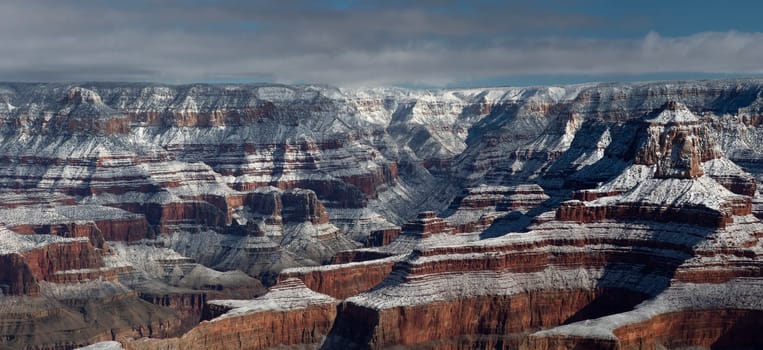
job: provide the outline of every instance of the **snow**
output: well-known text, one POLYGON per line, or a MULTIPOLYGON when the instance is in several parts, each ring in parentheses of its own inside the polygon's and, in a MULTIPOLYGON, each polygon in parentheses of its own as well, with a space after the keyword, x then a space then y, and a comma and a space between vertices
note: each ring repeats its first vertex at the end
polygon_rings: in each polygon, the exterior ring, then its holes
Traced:
POLYGON ((292 89, 285 86, 273 86, 269 87, 260 87, 254 90, 257 98, 264 100, 275 101, 287 101, 295 98, 295 93, 292 89))
POLYGON ((698 117, 691 112, 685 105, 680 104, 675 110, 670 109, 666 109, 661 112, 656 116, 652 118, 647 120, 647 122, 652 123, 660 124, 681 123, 685 124, 688 123, 695 123, 699 122, 698 117))
POLYGON ((177 264, 190 263, 191 259, 181 255, 174 250, 152 244, 154 242, 147 241, 140 244, 111 241, 107 244, 114 252, 113 258, 107 261, 109 266, 132 266, 154 278, 166 278, 169 273, 167 265, 175 265, 169 262, 174 262, 177 264))
POLYGON ((594 192, 623 192, 635 187, 642 182, 653 177, 656 169, 654 166, 638 165, 632 165, 628 167, 619 175, 614 179, 598 187, 594 192))
POLYGON ((0 254, 7 254, 18 253, 40 248, 52 244, 79 242, 87 242, 88 238, 84 237, 68 238, 58 236, 43 234, 45 235, 20 235, 4 227, 0 227, 0 254))
POLYGON ((311 266, 288 268, 281 271, 281 275, 307 274, 314 272, 323 272, 327 271, 351 269, 357 267, 381 264, 398 262, 399 261, 403 261, 405 257, 404 255, 395 255, 385 258, 341 264, 334 264, 315 266, 311 266))
POLYGON ((92 280, 84 282, 63 284, 40 281, 40 290, 42 295, 51 298, 58 300, 84 300, 101 299, 121 296, 127 294, 135 294, 135 292, 119 282, 99 280, 92 280))
POLYGON ((616 339, 612 331, 630 324, 646 321, 658 315, 685 310, 720 309, 736 309, 763 310, 763 299, 759 298, 763 290, 763 280, 756 278, 751 279, 739 278, 725 283, 715 284, 676 283, 653 299, 638 305, 634 310, 600 318, 573 323, 534 333, 534 337, 554 336, 558 335, 605 339, 616 339))
POLYGON ((8 226, 21 225, 67 224, 69 223, 98 220, 107 220, 130 219, 141 218, 141 215, 131 213, 117 208, 94 205, 78 205, 74 206, 57 206, 52 208, 35 206, 20 207, 9 209, 0 209, 0 221, 8 226))
POLYGON ((752 176, 746 172, 732 161, 725 157, 710 160, 702 163, 702 168, 705 174, 712 176, 739 176, 752 179, 752 176))
POLYGON ((289 311, 303 309, 312 306, 338 303, 339 301, 329 296, 315 292, 307 288, 301 280, 294 278, 290 278, 280 282, 267 293, 260 297, 250 300, 214 300, 207 302, 210 304, 223 306, 232 309, 214 320, 239 316, 246 314, 259 312, 282 311, 289 311))
POLYGON ((504 271, 476 271, 407 277, 396 270, 379 286, 370 291, 346 299, 347 302, 379 310, 403 306, 413 306, 459 299, 464 297, 513 295, 536 290, 565 289, 592 289, 598 287, 624 288, 649 294, 655 293, 667 282, 665 276, 639 273, 641 267, 625 265, 615 265, 605 268, 587 268, 583 267, 569 268, 550 266, 539 272, 521 274, 504 271), (632 279, 633 275, 641 277, 640 279, 632 279))
POLYGON ((585 202, 586 206, 597 206, 612 205, 616 203, 641 203, 658 204, 662 206, 681 207, 691 207, 700 206, 715 210, 722 211, 724 204, 733 199, 744 197, 733 193, 706 175, 695 179, 647 179, 640 182, 633 188, 619 196, 604 197, 591 202, 585 202))
POLYGON ((101 342, 90 345, 83 347, 78 348, 75 350, 124 350, 124 349, 120 343, 116 341, 104 341, 106 342, 101 342))

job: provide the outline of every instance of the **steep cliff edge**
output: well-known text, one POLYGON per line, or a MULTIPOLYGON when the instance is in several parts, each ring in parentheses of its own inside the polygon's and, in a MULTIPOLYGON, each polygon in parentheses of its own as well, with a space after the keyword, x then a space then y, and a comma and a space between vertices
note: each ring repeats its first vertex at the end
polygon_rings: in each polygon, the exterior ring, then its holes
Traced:
POLYGON ((266 294, 254 300, 220 300, 210 302, 209 308, 218 316, 210 320, 203 322, 179 338, 157 339, 141 339, 124 342, 125 349, 143 350, 156 349, 227 349, 231 348, 242 349, 265 349, 292 345, 316 347, 320 343, 332 326, 336 311, 336 300, 328 296, 312 292, 297 279, 286 279, 275 286, 266 294))

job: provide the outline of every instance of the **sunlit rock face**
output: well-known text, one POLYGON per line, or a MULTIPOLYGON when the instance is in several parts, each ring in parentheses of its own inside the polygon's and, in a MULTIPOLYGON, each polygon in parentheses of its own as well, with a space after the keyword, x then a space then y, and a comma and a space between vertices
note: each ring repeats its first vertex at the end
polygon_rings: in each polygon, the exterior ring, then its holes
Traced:
POLYGON ((2 299, 0 345, 15 348, 56 349, 116 340, 125 348, 267 347, 344 348, 563 348, 763 347, 753 328, 760 326, 761 249, 763 201, 758 185, 763 179, 763 81, 755 80, 721 81, 590 84, 559 87, 411 90, 394 88, 342 89, 317 85, 181 85, 103 83, 81 84, 0 84, 0 246, 2 299))

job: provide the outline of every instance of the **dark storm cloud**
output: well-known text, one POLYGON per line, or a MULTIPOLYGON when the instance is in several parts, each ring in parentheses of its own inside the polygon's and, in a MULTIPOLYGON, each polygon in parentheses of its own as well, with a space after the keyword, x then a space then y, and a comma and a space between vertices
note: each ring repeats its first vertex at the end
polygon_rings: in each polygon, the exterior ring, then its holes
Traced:
POLYGON ((42 81, 61 80, 111 80, 175 82, 269 80, 287 82, 320 82, 343 85, 415 84, 442 85, 501 76, 537 74, 635 74, 656 72, 761 73, 759 62, 763 55, 763 34, 736 31, 706 32, 670 37, 653 33, 637 36, 610 37, 607 31, 626 31, 630 22, 576 11, 552 11, 529 2, 473 1, 422 1, 412 5, 402 1, 369 2, 357 1, 142 1, 77 0, 73 1, 5 1, 0 7, 0 80, 42 81))

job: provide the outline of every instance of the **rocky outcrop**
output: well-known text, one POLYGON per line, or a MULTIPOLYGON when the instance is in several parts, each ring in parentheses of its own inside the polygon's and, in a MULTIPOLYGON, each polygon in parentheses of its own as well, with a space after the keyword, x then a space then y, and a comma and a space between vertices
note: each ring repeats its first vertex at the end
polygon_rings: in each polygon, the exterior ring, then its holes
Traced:
POLYGON ((763 343, 763 338, 755 330, 761 326, 761 317, 763 313, 758 310, 718 309, 682 311, 658 315, 648 321, 619 328, 613 332, 618 339, 620 347, 626 349, 647 349, 661 347, 674 348, 684 346, 724 347, 755 347, 763 343))
POLYGON ((145 217, 137 216, 132 218, 103 220, 96 221, 95 224, 102 234, 105 239, 111 241, 120 241, 129 242, 149 238, 153 236, 152 231, 145 217))
POLYGON ((138 293, 140 298, 152 304, 172 309, 178 313, 177 319, 181 322, 182 329, 187 329, 196 325, 201 319, 207 299, 207 294, 201 291, 181 290, 174 290, 164 291, 158 290, 154 291, 150 290, 145 290, 138 293))
POLYGON ((175 202, 162 205, 152 205, 146 208, 146 215, 148 222, 155 222, 163 227, 180 224, 191 224, 207 226, 223 226, 225 223, 225 214, 210 203, 203 201, 184 201, 182 202, 175 202))
POLYGON ((705 174, 700 163, 721 157, 708 128, 685 106, 675 101, 669 101, 663 106, 662 111, 653 118, 646 120, 646 136, 634 160, 634 164, 656 165, 655 178, 695 178, 705 174))
POLYGON ((204 321, 187 333, 178 338, 162 339, 142 339, 124 342, 125 349, 204 349, 217 348, 264 349, 282 346, 317 346, 332 326, 336 313, 336 299, 310 291, 298 279, 287 279, 272 288, 268 294, 253 300, 210 301, 210 307, 222 311, 227 308, 223 314, 209 321, 204 321))
POLYGON ((591 349, 644 349, 677 348, 691 346, 729 348, 754 348, 760 346, 762 340, 753 329, 760 325, 760 314, 759 301, 750 294, 752 285, 760 280, 754 279, 728 284, 705 284, 699 291, 694 285, 676 284, 656 298, 641 305, 632 311, 591 321, 586 324, 576 323, 535 333, 529 337, 522 348, 531 349, 563 349, 586 346, 591 349), (741 287, 749 290, 735 297, 741 299, 733 302, 713 299, 719 297, 718 292, 738 291, 741 287), (732 304, 741 305, 740 301, 745 302, 745 307, 731 307, 732 304))
POLYGON ((364 244, 367 247, 375 247, 384 246, 389 244, 393 241, 399 236, 401 232, 400 228, 394 227, 396 228, 391 228, 376 230, 372 231, 369 235, 364 244))
POLYGON ((659 222, 676 222, 702 225, 712 227, 722 227, 733 222, 733 215, 747 215, 751 213, 751 205, 748 198, 741 198, 725 203, 717 209, 700 206, 670 207, 657 204, 643 203, 626 203, 599 205, 588 205, 578 201, 569 201, 562 204, 557 212, 557 219, 582 223, 593 222, 610 219, 632 220, 647 219, 659 222))
POLYGON ((9 229, 20 234, 29 235, 35 234, 46 235, 51 235, 65 237, 81 237, 88 238, 91 244, 95 247, 102 249, 106 248, 105 239, 103 232, 99 228, 95 222, 74 222, 67 224, 58 224, 52 223, 32 225, 33 224, 21 224, 10 226, 9 229))
POLYGON ((0 315, 0 346, 10 348, 55 349, 74 348, 96 342, 115 339, 121 340, 143 336, 173 336, 182 331, 176 314, 171 310, 154 306, 139 299, 133 292, 116 282, 98 281, 92 281, 83 283, 64 285, 49 283, 43 283, 40 297, 20 296, 3 296, 3 311, 0 315), (76 330, 78 336, 72 337, 72 330, 76 330))
POLYGON ((315 224, 325 224, 329 222, 328 212, 325 207, 317 197, 315 191, 300 189, 295 189, 283 191, 276 189, 260 190, 248 194, 244 202, 253 212, 257 216, 263 218, 268 225, 277 225, 285 223, 294 223, 309 222, 315 224))
POLYGON ((282 198, 284 209, 282 215, 286 221, 303 222, 308 221, 314 224, 323 224, 328 223, 328 213, 313 191, 305 190, 300 191, 288 191, 284 193, 282 198))
POLYGON ((103 264, 101 254, 94 249, 86 239, 53 239, 49 242, 38 243, 22 238, 13 237, 14 233, 4 233, 4 238, 26 245, 21 247, 19 251, 6 251, 0 257, 4 261, 2 274, 0 280, 3 285, 3 293, 13 295, 39 295, 39 289, 38 282, 46 280, 57 281, 61 278, 61 274, 71 270, 89 270, 95 272, 95 276, 88 274, 81 275, 87 277, 97 277, 103 264))
POLYGON ((465 189, 460 195, 454 198, 445 214, 445 219, 453 228, 453 233, 482 233, 488 230, 496 221, 511 220, 532 210, 536 211, 550 198, 545 192, 542 187, 536 184, 526 184, 514 186, 482 185, 465 189))
POLYGON ((626 292, 617 293, 592 290, 568 290, 549 292, 532 292, 511 297, 483 297, 467 298, 454 302, 444 302, 418 306, 404 306, 384 310, 381 314, 349 303, 341 304, 334 330, 323 348, 343 347, 358 348, 382 348, 395 344, 405 347, 419 348, 458 347, 472 346, 478 348, 517 348, 522 342, 521 334, 528 331, 561 324, 576 317, 596 317, 598 312, 609 307, 614 311, 643 300, 643 296, 626 292), (591 311, 588 315, 579 311, 594 302, 602 309, 591 311), (389 320, 394 320, 394 325, 384 325, 389 320))
POLYGON ((367 291, 377 285, 388 276, 399 257, 395 256, 389 257, 382 257, 377 255, 370 259, 363 261, 359 261, 314 267, 293 268, 282 271, 279 276, 279 280, 285 280, 293 278, 299 279, 310 289, 323 294, 329 295, 335 298, 342 299, 367 291))
POLYGON ((88 238, 93 246, 100 249, 106 249, 105 240, 113 240, 132 241, 139 240, 151 235, 152 231, 143 216, 130 213, 116 208, 94 205, 64 205, 52 207, 42 207, 38 204, 33 206, 18 206, 7 209, 0 209, 0 217, 9 229, 20 234, 31 235, 52 235, 64 237, 83 237, 88 238))
POLYGON ((3 286, 3 294, 16 295, 39 295, 39 286, 37 283, 37 279, 32 272, 21 256, 17 254, 9 254, 0 256, 2 263, 1 279, 3 286))
POLYGON ((432 211, 420 212, 415 219, 403 225, 402 230, 403 234, 410 235, 416 235, 425 238, 429 237, 433 234, 447 233, 445 234, 452 233, 452 228, 446 221, 441 218, 438 218, 436 213, 432 211))
POLYGON ((557 211, 557 219, 581 222, 594 222, 609 219, 631 220, 646 219, 661 222, 669 221, 696 224, 714 227, 722 227, 733 221, 733 216, 742 216, 751 214, 751 197, 730 192, 729 187, 745 194, 754 189, 731 179, 745 179, 744 172, 723 159, 708 128, 690 111, 683 105, 671 101, 654 117, 646 120, 645 130, 642 134, 642 141, 636 153, 634 164, 603 188, 595 191, 584 191, 575 197, 591 201, 586 203, 576 200, 564 202, 557 211), (704 176, 704 168, 711 170, 714 177, 704 176), (714 178, 726 180, 726 186, 719 184, 714 178), (705 167, 702 162, 712 162, 705 167))
POLYGON ((549 198, 541 187, 537 185, 503 186, 493 186, 482 185, 466 190, 452 201, 450 208, 454 210, 480 209, 491 208, 497 211, 509 211, 524 208, 532 208, 537 206, 549 198))
POLYGON ((58 113, 59 119, 53 120, 52 128, 76 134, 79 133, 87 134, 104 135, 123 134, 128 132, 130 120, 126 115, 122 114, 103 103, 102 99, 97 92, 89 89, 79 87, 75 87, 69 90, 68 94, 61 100, 60 105, 54 112, 58 113))

